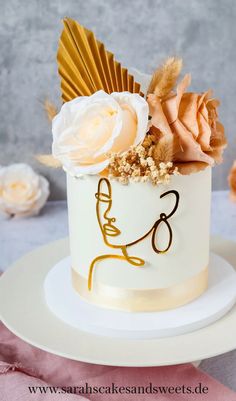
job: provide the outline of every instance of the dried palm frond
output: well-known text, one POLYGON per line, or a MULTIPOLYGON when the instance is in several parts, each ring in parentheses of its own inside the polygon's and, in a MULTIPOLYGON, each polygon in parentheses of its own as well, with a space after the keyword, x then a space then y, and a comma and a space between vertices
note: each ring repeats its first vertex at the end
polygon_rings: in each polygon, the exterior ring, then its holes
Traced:
POLYGON ((99 90, 103 89, 107 93, 127 91, 134 93, 140 93, 140 84, 135 81, 133 76, 129 74, 127 69, 114 59, 114 55, 105 48, 104 44, 97 40, 94 33, 85 28, 77 22, 69 18, 64 18, 64 28, 60 38, 58 52, 57 56, 59 73, 61 77, 62 100, 66 102, 78 96, 88 96, 99 90))
POLYGON ((182 67, 182 59, 174 57, 166 59, 166 62, 155 71, 149 85, 147 93, 153 93, 159 97, 163 97, 169 94, 174 87, 181 71, 182 67))

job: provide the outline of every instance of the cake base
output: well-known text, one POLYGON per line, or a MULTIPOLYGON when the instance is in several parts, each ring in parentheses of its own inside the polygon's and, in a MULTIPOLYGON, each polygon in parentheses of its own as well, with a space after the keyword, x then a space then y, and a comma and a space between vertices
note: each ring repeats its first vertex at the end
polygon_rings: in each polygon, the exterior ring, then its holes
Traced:
MULTIPOLYGON (((10 266, 0 278, 0 317, 2 321, 13 333, 32 345, 51 353, 78 361, 102 365, 136 367, 173 365, 202 360, 231 351, 236 348, 236 305, 223 317, 209 326, 184 335, 148 340, 138 340, 123 339, 94 335, 73 327, 60 320, 47 308, 43 286, 47 275, 53 266, 69 254, 69 238, 50 243, 27 254, 10 266)), ((218 237, 214 237, 211 241, 211 249, 225 259, 236 268, 236 246, 235 242, 218 237)))
POLYGON ((210 258, 209 271, 209 286, 206 292, 198 298, 192 302, 179 308, 160 312, 125 312, 112 310, 96 306, 85 301, 72 289, 71 280, 71 264, 69 256, 57 263, 49 272, 44 282, 45 296, 48 307, 57 317, 69 325, 84 331, 97 335, 133 339, 147 339, 174 336, 190 332, 204 327, 212 323, 220 318, 229 311, 236 301, 236 295, 235 291, 236 283, 236 275, 234 270, 229 263, 219 256, 213 253, 210 258))

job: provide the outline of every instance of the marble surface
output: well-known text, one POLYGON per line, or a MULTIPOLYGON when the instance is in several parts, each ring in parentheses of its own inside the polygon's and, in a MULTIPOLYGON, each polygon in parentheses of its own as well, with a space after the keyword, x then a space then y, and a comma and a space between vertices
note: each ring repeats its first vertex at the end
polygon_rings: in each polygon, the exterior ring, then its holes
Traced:
POLYGON ((58 41, 62 26, 61 20, 66 16, 76 19, 93 31, 101 41, 105 42, 108 49, 115 53, 117 59, 126 67, 134 67, 149 74, 167 57, 174 55, 183 57, 184 63, 183 73, 192 72, 192 90, 204 91, 213 88, 215 95, 221 99, 220 116, 231 145, 226 150, 225 163, 213 171, 214 190, 227 189, 227 175, 236 153, 235 128, 235 103, 236 81, 235 67, 236 59, 235 45, 236 29, 236 0, 118 0, 49 0, 10 0, 1 2, 0 25, 0 46, 1 50, 0 71, 1 98, 5 100, 0 103, 0 144, 5 150, 1 153, 0 164, 9 164, 9 162, 27 162, 50 179, 52 199, 65 199, 65 187, 61 172, 40 165, 34 158, 34 154, 50 152, 51 144, 50 126, 43 110, 43 103, 46 96, 58 106, 60 105, 60 85, 57 71, 56 56, 58 41))
MULTIPOLYGON (((39 216, 25 219, 8 219, 0 215, 0 270, 4 271, 12 263, 21 256, 37 247, 47 243, 64 237, 68 235, 67 214, 66 201, 52 201, 47 203, 39 216)), ((227 191, 218 191, 213 193, 212 198, 212 210, 211 229, 212 235, 218 235, 236 241, 236 205, 229 200, 229 195, 227 191)), ((236 391, 236 350, 229 353, 203 361, 201 364, 201 368, 229 387, 236 391)))

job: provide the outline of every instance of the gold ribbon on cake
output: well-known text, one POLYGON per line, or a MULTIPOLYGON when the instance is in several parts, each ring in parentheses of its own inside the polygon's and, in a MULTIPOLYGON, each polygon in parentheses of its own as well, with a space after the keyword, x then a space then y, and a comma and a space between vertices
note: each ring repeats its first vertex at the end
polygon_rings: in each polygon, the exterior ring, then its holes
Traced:
POLYGON ((88 291, 87 279, 72 268, 72 284, 75 290, 79 293, 81 297, 90 302, 103 307, 114 309, 118 309, 133 312, 159 311, 176 308, 190 302, 202 294, 207 289, 208 281, 208 267, 206 267, 197 274, 179 283, 166 288, 148 289, 129 289, 114 287, 95 281, 93 287, 93 291, 88 291))
POLYGON ((115 224, 116 218, 111 214, 112 206, 112 187, 110 182, 105 176, 99 179, 97 191, 95 195, 96 201, 96 214, 98 223, 103 239, 104 245, 118 253, 106 253, 99 255, 93 259, 89 267, 87 278, 77 271, 78 266, 72 267, 72 284, 75 290, 86 300, 97 305, 113 309, 117 309, 134 312, 159 311, 173 309, 190 302, 199 296, 207 289, 208 281, 208 267, 206 267, 198 273, 166 288, 156 288, 142 289, 114 286, 108 284, 104 284, 98 277, 93 279, 94 266, 106 259, 121 259, 134 266, 138 267, 144 265, 146 261, 141 258, 128 253, 128 249, 150 236, 153 251, 157 254, 167 253, 172 244, 173 236, 170 219, 174 215, 178 208, 180 195, 176 190, 170 190, 160 195, 160 199, 166 196, 171 196, 174 200, 172 209, 167 214, 162 212, 159 217, 149 230, 144 235, 129 243, 124 244, 118 243, 114 244, 110 242, 110 237, 116 238, 121 232, 115 224), (156 244, 158 228, 160 224, 165 224, 168 231, 169 237, 166 245, 162 250, 156 244))

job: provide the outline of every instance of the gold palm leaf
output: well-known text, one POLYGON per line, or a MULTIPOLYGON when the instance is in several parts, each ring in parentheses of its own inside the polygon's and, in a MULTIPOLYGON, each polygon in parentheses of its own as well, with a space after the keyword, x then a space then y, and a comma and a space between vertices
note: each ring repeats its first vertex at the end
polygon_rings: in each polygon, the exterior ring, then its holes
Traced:
POLYGON ((127 91, 134 93, 140 93, 140 84, 134 81, 134 77, 128 73, 127 69, 121 66, 121 64, 114 59, 114 55, 105 48, 104 44, 97 40, 93 33, 82 26, 77 22, 69 18, 64 18, 64 28, 61 35, 57 56, 59 73, 61 77, 62 100, 66 102, 78 96, 88 96, 99 90, 103 89, 107 93, 127 91))

